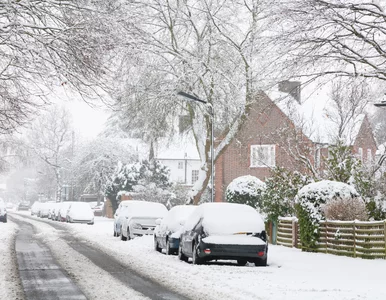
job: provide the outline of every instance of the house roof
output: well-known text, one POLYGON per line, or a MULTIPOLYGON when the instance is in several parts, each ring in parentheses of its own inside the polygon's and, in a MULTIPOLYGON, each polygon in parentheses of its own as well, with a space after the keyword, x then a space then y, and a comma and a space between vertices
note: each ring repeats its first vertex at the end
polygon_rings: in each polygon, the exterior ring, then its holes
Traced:
POLYGON ((193 132, 181 134, 176 134, 171 138, 165 138, 158 141, 158 144, 155 150, 155 157, 160 160, 163 159, 163 160, 186 159, 190 159, 199 160, 200 158, 199 154, 197 150, 196 142, 192 133, 193 132))
MULTIPOLYGON (((330 144, 335 143, 338 133, 338 124, 333 119, 331 115, 331 109, 332 101, 329 95, 329 86, 317 89, 311 86, 308 86, 301 91, 301 99, 300 103, 287 93, 278 91, 277 87, 271 89, 265 92, 268 96, 279 108, 297 127, 302 129, 303 133, 314 142, 321 143, 326 143, 330 144)), ((365 117, 365 114, 360 114, 348 122, 342 136, 343 142, 348 145, 352 145, 355 141, 365 117)))

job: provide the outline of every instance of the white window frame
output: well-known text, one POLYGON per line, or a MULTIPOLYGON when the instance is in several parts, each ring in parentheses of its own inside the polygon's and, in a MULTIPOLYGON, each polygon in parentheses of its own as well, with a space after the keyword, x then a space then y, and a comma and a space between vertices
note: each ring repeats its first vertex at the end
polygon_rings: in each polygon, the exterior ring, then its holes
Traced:
POLYGON ((198 180, 199 174, 199 170, 192 170, 191 176, 192 184, 193 184, 198 180))
POLYGON ((274 145, 251 145, 250 148, 250 167, 253 168, 260 168, 275 167, 276 165, 276 146, 274 145), (267 155, 267 157, 265 158, 261 156, 263 155, 267 155))

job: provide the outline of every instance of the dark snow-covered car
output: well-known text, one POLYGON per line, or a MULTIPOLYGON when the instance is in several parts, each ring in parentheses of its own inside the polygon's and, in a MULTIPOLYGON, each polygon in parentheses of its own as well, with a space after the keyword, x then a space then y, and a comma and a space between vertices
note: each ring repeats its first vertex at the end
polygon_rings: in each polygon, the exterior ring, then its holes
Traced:
POLYGON ((180 241, 178 254, 180 260, 187 261, 191 256, 193 264, 198 264, 212 260, 236 260, 239 265, 244 265, 248 262, 255 263, 256 266, 267 266, 267 260, 268 244, 263 219, 257 211, 251 207, 243 204, 227 203, 206 203, 200 205, 187 220, 184 226, 180 241))
POLYGON ((127 207, 124 212, 122 225, 121 230, 121 240, 128 240, 132 239, 137 236, 152 235, 154 231, 156 224, 156 220, 165 216, 168 210, 167 210, 166 206, 161 203, 154 202, 131 200, 126 201, 127 203, 127 207))
POLYGON ((6 204, 5 206, 4 202, 0 201, 0 221, 4 223, 7 223, 7 215, 6 204))
POLYGON ((30 206, 28 202, 21 202, 23 203, 19 203, 17 209, 19 211, 28 211, 30 208, 30 206))
POLYGON ((179 205, 172 208, 161 221, 161 219, 156 220, 157 225, 154 232, 154 246, 155 250, 161 252, 162 249, 165 249, 167 255, 173 254, 178 252, 179 242, 181 233, 182 225, 197 207, 192 205, 179 205))

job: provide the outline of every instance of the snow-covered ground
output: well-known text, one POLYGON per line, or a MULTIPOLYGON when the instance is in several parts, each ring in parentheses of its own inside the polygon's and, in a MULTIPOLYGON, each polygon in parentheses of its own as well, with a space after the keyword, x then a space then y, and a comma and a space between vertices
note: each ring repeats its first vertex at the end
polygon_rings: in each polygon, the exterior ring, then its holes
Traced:
POLYGON ((22 299, 23 295, 20 281, 19 280, 15 262, 14 249, 14 238, 17 230, 17 226, 10 222, 6 223, 0 223, 0 299, 22 299))
MULTIPOLYGON (((251 266, 241 267, 228 263, 213 263, 198 266, 182 262, 175 256, 167 256, 153 250, 153 241, 151 235, 125 242, 113 236, 113 220, 102 218, 96 218, 95 225, 91 226, 80 224, 63 224, 71 231, 73 235, 87 241, 142 273, 177 291, 194 299, 292 299, 329 299, 362 299, 386 299, 386 290, 383 286, 384 280, 383 276, 386 265, 386 260, 363 260, 324 254, 306 253, 293 249, 270 245, 268 256, 268 268, 251 266)), ((48 243, 54 243, 61 233, 39 222, 33 222, 44 236, 48 243)))

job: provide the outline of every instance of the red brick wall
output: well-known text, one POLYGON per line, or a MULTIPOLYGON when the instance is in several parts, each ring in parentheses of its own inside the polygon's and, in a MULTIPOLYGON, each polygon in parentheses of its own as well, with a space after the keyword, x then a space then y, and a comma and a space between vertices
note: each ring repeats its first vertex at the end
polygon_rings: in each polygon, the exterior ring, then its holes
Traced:
POLYGON ((256 145, 273 144, 276 148, 276 166, 281 166, 291 170, 306 171, 302 164, 296 161, 288 152, 289 146, 288 141, 291 140, 291 145, 296 148, 309 157, 312 162, 314 157, 313 148, 313 144, 302 134, 298 132, 295 140, 295 127, 288 117, 263 93, 259 93, 243 126, 229 145, 216 162, 215 169, 215 189, 216 187, 215 201, 223 201, 226 188, 232 180, 240 176, 247 175, 252 175, 264 181, 266 177, 270 176, 270 168, 250 168, 250 145, 256 145))
POLYGON ((361 126, 358 134, 353 146, 353 150, 355 154, 358 154, 358 149, 362 147, 363 153, 363 161, 364 163, 368 162, 367 151, 369 148, 371 151, 371 156, 374 160, 376 149, 377 151, 377 146, 373 133, 370 123, 366 115, 361 126))

